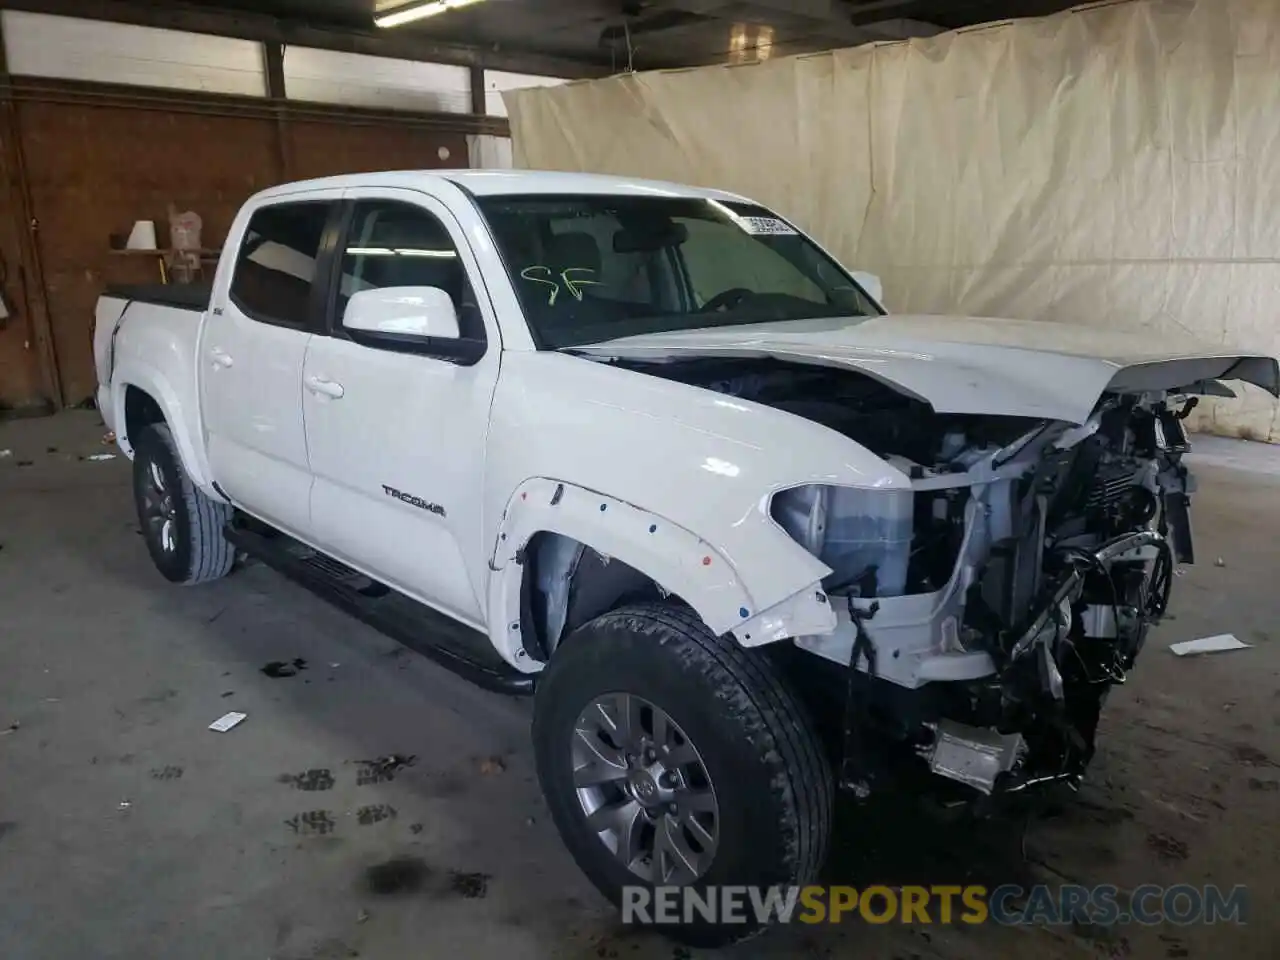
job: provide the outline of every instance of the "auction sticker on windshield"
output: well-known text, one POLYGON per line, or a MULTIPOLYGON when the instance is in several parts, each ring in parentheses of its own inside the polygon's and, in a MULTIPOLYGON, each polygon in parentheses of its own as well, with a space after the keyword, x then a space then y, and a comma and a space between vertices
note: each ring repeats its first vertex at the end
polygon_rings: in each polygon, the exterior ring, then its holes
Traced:
POLYGON ((744 230, 751 235, 796 235, 797 231, 782 220, 770 217, 747 216, 739 218, 744 230))

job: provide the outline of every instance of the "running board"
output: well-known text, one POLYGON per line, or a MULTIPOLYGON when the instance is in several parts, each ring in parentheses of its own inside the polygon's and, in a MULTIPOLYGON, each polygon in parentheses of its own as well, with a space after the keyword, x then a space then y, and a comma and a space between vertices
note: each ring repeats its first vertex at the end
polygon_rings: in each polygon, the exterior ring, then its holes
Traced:
POLYGON ((476 657, 475 651, 493 651, 488 636, 449 617, 386 588, 333 559, 283 535, 267 536, 241 526, 229 525, 223 531, 229 542, 350 614, 408 647, 482 688, 507 695, 531 695, 535 677, 512 669, 493 653, 487 658, 476 657))

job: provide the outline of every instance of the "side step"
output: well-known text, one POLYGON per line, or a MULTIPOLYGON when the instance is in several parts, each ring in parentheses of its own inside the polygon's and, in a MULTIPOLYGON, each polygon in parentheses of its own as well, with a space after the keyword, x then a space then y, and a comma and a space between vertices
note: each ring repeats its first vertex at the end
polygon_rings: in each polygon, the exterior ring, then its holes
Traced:
POLYGON ((513 670, 494 653, 487 636, 430 608, 410 600, 329 557, 283 535, 268 536, 242 526, 228 525, 223 532, 232 544, 369 625, 484 689, 508 695, 531 695, 535 676, 513 670))

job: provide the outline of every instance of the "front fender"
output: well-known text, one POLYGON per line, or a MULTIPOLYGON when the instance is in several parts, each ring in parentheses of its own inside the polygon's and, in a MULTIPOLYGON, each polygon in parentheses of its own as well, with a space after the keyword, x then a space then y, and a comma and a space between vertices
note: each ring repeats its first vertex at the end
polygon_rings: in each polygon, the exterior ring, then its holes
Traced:
POLYGON ((525 548, 534 535, 543 531, 570 537, 647 575, 664 590, 680 597, 718 634, 732 631, 744 645, 755 646, 792 636, 829 633, 836 627, 836 618, 819 583, 830 570, 775 526, 760 527, 758 539, 750 548, 770 554, 780 575, 744 579, 733 559, 696 534, 662 516, 625 501, 583 487, 542 477, 522 482, 508 502, 499 527, 490 562, 491 577, 488 593, 488 619, 493 645, 508 662, 526 671, 537 670, 522 641, 520 600, 525 548))

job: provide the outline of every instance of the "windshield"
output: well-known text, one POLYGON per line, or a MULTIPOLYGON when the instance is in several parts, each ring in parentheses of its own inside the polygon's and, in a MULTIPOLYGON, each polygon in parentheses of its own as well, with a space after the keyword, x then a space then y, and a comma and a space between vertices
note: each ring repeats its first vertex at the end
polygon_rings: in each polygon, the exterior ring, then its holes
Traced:
POLYGON ((752 204, 690 198, 591 195, 559 196, 504 196, 477 198, 508 269, 536 341, 545 349, 572 347, 636 335, 731 325, 808 319, 877 316, 882 313, 845 270, 802 235, 763 207, 752 204))

